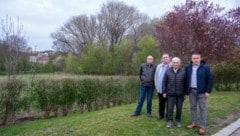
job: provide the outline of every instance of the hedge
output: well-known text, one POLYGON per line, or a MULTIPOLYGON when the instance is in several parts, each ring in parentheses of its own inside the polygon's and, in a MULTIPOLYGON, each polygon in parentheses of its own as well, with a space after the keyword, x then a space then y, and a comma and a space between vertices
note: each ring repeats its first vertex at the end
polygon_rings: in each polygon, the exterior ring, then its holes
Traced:
POLYGON ((13 122, 15 118, 16 112, 20 110, 23 106, 21 100, 21 95, 24 91, 26 88, 26 82, 19 80, 8 80, 0 83, 0 118, 2 121, 3 126, 9 122, 13 122))
POLYGON ((21 80, 15 80, 7 82, 2 82, 0 88, 0 114, 2 125, 8 123, 11 116, 11 121, 15 121, 14 120, 16 111, 21 111, 21 113, 26 113, 32 111, 39 113, 38 116, 42 117, 47 118, 60 115, 65 116, 70 112, 74 111, 89 112, 94 110, 98 110, 115 106, 125 104, 136 102, 138 97, 139 83, 138 79, 135 77, 127 77, 115 78, 110 77, 106 78, 96 78, 74 79, 69 78, 63 79, 45 79, 33 81, 29 83, 25 82, 21 80))
POLYGON ((220 91, 239 91, 240 89, 240 62, 239 60, 237 61, 227 62, 223 62, 218 64, 214 66, 213 65, 214 81, 214 86, 215 90, 220 91))

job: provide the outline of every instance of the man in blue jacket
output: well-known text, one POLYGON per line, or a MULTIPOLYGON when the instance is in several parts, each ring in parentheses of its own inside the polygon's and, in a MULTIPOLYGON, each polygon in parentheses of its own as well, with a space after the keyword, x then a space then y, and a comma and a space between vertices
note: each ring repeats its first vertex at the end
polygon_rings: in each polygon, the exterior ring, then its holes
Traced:
POLYGON ((191 64, 189 64, 186 68, 187 85, 189 93, 189 96, 191 108, 191 117, 192 123, 186 127, 189 129, 198 128, 197 121, 197 105, 199 105, 200 115, 200 123, 199 134, 202 135, 206 133, 206 120, 207 112, 206 101, 210 94, 212 90, 213 82, 213 76, 209 66, 202 60, 201 59, 201 55, 198 53, 194 53, 191 58, 192 60, 191 64))

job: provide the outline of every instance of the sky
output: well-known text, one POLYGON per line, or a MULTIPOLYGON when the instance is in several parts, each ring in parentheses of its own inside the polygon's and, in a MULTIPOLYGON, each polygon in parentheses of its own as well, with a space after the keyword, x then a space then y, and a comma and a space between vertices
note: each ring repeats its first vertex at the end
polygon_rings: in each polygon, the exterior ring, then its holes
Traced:
MULTIPOLYGON (((16 21, 18 17, 20 22, 23 26, 23 32, 27 40, 29 46, 36 50, 48 50, 52 49, 52 45, 53 39, 50 38, 50 33, 54 32, 70 19, 73 16, 84 14, 88 15, 95 14, 99 13, 102 4, 108 1, 117 1, 115 0, 0 0, 0 20, 5 19, 7 15, 16 21)), ((185 2, 185 0, 119 0, 124 1, 127 5, 136 7, 139 11, 148 15, 152 18, 159 17, 163 16, 166 12, 171 11, 174 5, 178 5, 185 2)), ((227 9, 235 8, 240 6, 240 0, 209 0, 227 9)))

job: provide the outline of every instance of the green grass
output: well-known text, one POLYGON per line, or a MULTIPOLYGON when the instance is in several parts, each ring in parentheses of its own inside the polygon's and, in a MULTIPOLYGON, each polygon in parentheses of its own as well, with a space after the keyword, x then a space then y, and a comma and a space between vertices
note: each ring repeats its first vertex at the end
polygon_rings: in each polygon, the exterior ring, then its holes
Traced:
MULTIPOLYGON (((104 75, 83 75, 77 74, 61 73, 47 73, 45 74, 34 74, 36 75, 30 74, 24 74, 20 75, 22 74, 17 75, 17 79, 21 79, 27 81, 31 81, 32 79, 36 80, 37 79, 56 79, 69 78, 80 79, 85 78, 83 79, 88 78, 96 78, 103 79, 109 77, 116 78, 123 77, 123 76, 117 75, 110 76, 104 75)), ((0 81, 7 80, 8 78, 8 76, 6 75, 1 75, 0 77, 0 81)), ((132 77, 130 76, 124 76, 125 77, 132 77)), ((134 75, 133 77, 135 77, 134 75)))
MULTIPOLYGON (((66 117, 61 117, 49 119, 43 119, 11 125, 6 126, 0 128, 0 135, 3 136, 41 136, 45 135, 62 136, 127 136, 167 136, 165 135, 174 136, 192 136, 197 135, 197 130, 187 130, 185 127, 190 121, 189 102, 187 98, 184 103, 182 119, 183 128, 178 128, 166 129, 166 121, 157 121, 157 112, 158 102, 155 98, 153 105, 153 118, 148 118, 146 115, 146 109, 144 105, 143 111, 140 117, 133 118, 129 117, 136 107, 136 102, 135 104, 125 105, 99 111, 95 111, 87 113, 73 113, 66 117)), ((226 118, 227 115, 231 113, 240 111, 240 92, 213 92, 213 93, 208 100, 208 131, 207 135, 213 134, 219 130, 224 127, 219 120, 226 118)))

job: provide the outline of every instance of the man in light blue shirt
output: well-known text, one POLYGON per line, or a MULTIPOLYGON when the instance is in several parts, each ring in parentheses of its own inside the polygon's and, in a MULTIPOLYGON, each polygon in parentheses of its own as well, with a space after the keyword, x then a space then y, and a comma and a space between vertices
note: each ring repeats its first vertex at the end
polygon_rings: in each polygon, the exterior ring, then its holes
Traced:
POLYGON ((197 64, 193 64, 192 67, 191 81, 191 88, 197 88, 197 70, 199 67, 199 65, 197 64))
POLYGON ((170 68, 171 66, 170 62, 170 58, 169 54, 165 53, 162 56, 162 61, 157 67, 154 78, 155 87, 158 93, 159 101, 159 120, 163 119, 166 116, 164 115, 165 113, 166 98, 163 97, 163 95, 162 84, 163 80, 166 70, 170 68))

